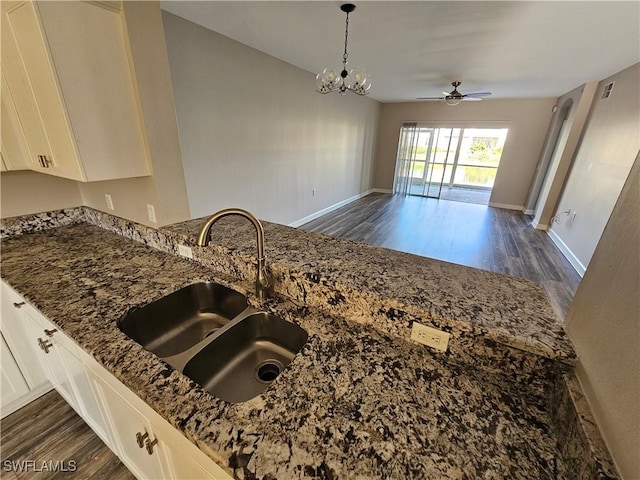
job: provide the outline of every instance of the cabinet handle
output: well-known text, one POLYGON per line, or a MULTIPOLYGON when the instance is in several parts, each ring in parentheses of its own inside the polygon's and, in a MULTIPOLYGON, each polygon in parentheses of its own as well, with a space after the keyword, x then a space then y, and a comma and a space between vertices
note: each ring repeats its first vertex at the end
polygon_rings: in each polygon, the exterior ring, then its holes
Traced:
POLYGON ((57 329, 53 329, 51 330, 45 329, 44 332, 48 337, 53 337, 53 335, 56 331, 57 333, 57 329))
POLYGON ((37 157, 39 165, 44 168, 49 168, 51 163, 51 162, 46 155, 38 155, 37 157))
POLYGON ((152 441, 151 442, 148 438, 145 445, 147 451, 149 455, 152 455, 153 453, 153 448, 158 442, 157 438, 152 441))
POLYGON ((50 348, 54 345, 48 340, 43 340, 40 338, 38 338, 38 344, 41 349, 47 354, 49 353, 49 348, 50 348))
POLYGON ((137 433, 136 434, 136 441, 139 448, 143 448, 145 445, 145 441, 148 437, 148 433, 146 432, 143 434, 139 432, 137 433))
POLYGON ((13 305, 15 308, 19 309, 27 303, 25 302, 20 302, 18 303, 14 302, 13 305))

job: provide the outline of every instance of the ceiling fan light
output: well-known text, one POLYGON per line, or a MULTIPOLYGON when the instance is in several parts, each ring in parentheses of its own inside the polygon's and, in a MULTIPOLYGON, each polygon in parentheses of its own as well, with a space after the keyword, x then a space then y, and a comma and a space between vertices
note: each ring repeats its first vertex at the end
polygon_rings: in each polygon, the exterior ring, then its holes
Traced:
POLYGON ((450 106, 455 106, 459 104, 463 99, 459 97, 458 97, 449 96, 445 97, 445 103, 450 106))

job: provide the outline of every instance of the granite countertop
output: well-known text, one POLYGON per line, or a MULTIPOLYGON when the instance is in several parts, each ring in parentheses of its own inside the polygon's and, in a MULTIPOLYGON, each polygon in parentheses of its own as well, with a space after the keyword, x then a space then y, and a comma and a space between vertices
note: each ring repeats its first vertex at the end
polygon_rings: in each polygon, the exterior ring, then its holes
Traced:
MULTIPOLYGON (((214 273, 211 269, 85 223, 79 223, 2 240, 2 278, 197 446, 238 478, 272 480, 308 478, 337 479, 567 479, 557 446, 546 398, 541 390, 501 375, 489 373, 367 325, 355 323, 323 311, 293 304, 283 299, 273 299, 261 305, 250 291, 251 285, 214 273), (300 325, 310 334, 307 343, 289 366, 262 395, 242 404, 230 404, 214 397, 120 332, 115 322, 132 307, 142 305, 194 282, 213 279, 248 294, 250 302, 300 325)), ((336 264, 330 272, 338 272, 341 266, 336 264)))
MULTIPOLYGON (((564 330, 561 319, 557 318, 542 287, 531 281, 355 242, 350 240, 331 237, 268 222, 262 222, 265 230, 265 250, 270 268, 278 273, 302 272, 316 283, 327 283, 341 286, 343 290, 358 291, 362 296, 361 303, 377 303, 375 299, 383 299, 387 304, 393 303, 398 309, 429 321, 436 328, 453 329, 490 339, 501 344, 571 365, 575 363, 575 352, 564 330)), ((247 220, 237 216, 222 218, 211 230, 211 244, 222 245, 232 252, 255 256, 255 231, 247 220)), ((179 243, 194 246, 199 230, 205 219, 201 218, 164 227, 160 230, 179 243)), ((322 306, 335 305, 330 297, 322 306)), ((401 336, 407 336, 406 332, 396 332, 401 336)), ((366 312, 364 316, 370 316, 372 312, 366 312)))

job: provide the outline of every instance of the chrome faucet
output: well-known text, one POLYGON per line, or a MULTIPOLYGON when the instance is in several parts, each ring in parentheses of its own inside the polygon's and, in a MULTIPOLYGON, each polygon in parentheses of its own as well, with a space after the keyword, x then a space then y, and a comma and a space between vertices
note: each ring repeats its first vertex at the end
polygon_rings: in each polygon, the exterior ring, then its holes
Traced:
POLYGON ((261 222, 248 211, 236 208, 231 208, 222 210, 209 217, 199 232, 197 243, 198 246, 207 246, 209 242, 209 237, 212 226, 216 222, 221 218, 230 215, 238 215, 246 218, 251 221, 256 230, 257 240, 257 253, 258 257, 257 272, 255 284, 256 290, 256 295, 261 299, 269 297, 272 289, 272 281, 266 269, 266 261, 264 253, 264 231, 261 222))

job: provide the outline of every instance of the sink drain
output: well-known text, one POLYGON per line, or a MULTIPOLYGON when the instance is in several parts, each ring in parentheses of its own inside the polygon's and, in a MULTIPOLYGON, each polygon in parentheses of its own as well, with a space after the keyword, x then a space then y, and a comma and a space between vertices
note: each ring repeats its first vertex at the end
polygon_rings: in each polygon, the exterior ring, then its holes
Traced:
POLYGON ((281 363, 275 360, 269 360, 264 362, 257 367, 255 372, 255 376, 257 380, 263 383, 269 383, 275 380, 283 369, 283 367, 281 363))

